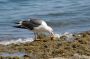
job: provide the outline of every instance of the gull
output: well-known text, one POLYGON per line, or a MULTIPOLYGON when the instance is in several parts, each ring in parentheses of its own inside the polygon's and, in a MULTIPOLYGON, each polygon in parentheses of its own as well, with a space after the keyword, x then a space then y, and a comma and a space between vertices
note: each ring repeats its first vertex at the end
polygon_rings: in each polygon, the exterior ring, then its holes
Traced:
POLYGON ((52 27, 48 26, 46 22, 43 20, 30 18, 29 20, 20 21, 18 25, 19 25, 18 28, 25 28, 32 31, 33 32, 34 32, 35 37, 35 41, 37 38, 37 34, 39 33, 46 32, 50 34, 50 36, 53 36, 54 34, 52 27))

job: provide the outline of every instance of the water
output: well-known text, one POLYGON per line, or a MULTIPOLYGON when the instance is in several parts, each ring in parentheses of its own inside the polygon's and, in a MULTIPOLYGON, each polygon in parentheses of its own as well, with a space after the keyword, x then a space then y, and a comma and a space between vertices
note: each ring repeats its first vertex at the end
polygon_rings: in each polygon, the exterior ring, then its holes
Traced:
POLYGON ((18 52, 16 53, 0 53, 0 56, 4 56, 5 57, 10 56, 14 57, 15 56, 21 57, 25 55, 25 53, 18 52))
POLYGON ((31 31, 24 29, 19 29, 12 27, 16 25, 15 22, 17 22, 21 20, 23 20, 31 17, 32 18, 39 18, 45 20, 49 25, 53 27, 53 28, 56 33, 71 32, 77 32, 90 30, 90 0, 0 0, 0 40, 16 40, 20 38, 29 38, 33 37, 33 33, 31 31))

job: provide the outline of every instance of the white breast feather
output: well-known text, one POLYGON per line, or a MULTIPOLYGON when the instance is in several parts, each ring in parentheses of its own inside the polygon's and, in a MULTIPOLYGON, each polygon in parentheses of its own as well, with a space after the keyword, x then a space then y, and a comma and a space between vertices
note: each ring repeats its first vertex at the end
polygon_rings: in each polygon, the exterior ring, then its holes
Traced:
POLYGON ((46 22, 43 21, 41 25, 37 27, 34 27, 34 31, 39 32, 46 32, 47 30, 47 26, 46 22))

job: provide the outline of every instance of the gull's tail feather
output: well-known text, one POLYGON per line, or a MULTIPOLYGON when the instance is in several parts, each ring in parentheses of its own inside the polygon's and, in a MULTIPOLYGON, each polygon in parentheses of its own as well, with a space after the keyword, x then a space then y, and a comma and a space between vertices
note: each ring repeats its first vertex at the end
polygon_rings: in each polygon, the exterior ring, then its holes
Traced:
POLYGON ((22 26, 13 26, 13 27, 17 28, 28 29, 22 26))
POLYGON ((12 27, 19 28, 26 29, 26 28, 20 25, 19 26, 20 22, 16 22, 14 23, 17 25, 12 27))

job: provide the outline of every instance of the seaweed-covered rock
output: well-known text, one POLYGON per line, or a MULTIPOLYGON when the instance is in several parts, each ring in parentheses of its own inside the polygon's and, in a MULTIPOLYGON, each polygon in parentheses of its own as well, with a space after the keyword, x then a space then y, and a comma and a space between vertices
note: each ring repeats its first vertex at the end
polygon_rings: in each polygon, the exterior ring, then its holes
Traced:
MULTIPOLYGON (((23 44, 24 43, 19 43, 19 45, 17 44, 5 45, 7 46, 0 45, 0 51, 3 52, 14 52, 12 53, 17 52, 23 52, 29 55, 28 56, 30 56, 31 59, 45 59, 57 57, 71 58, 71 57, 75 56, 75 54, 81 55, 90 56, 90 35, 88 32, 84 32, 82 33, 68 34, 70 35, 69 37, 67 33, 66 36, 64 35, 59 38, 53 38, 44 36, 40 37, 40 40, 37 40, 32 42, 25 43, 23 44), (72 40, 71 42, 66 40, 67 38, 71 40, 72 38, 73 42, 72 40)), ((24 56, 24 57, 28 57, 26 56, 24 56)), ((37 38, 39 39, 39 37, 37 38)), ((2 58, 1 56, 0 58, 2 58)))

